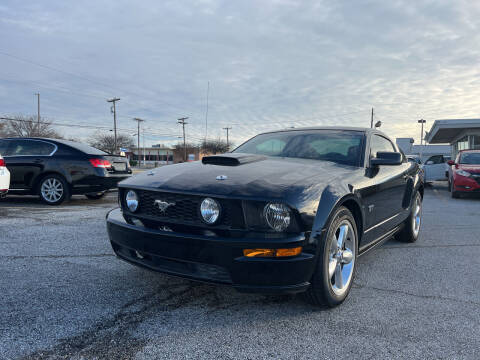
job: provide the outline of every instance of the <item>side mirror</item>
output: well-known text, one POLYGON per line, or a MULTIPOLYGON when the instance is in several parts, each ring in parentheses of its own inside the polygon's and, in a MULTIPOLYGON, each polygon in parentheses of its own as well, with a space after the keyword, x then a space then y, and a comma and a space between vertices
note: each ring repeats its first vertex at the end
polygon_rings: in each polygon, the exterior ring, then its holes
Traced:
POLYGON ((425 165, 430 165, 434 164, 434 162, 430 160, 426 162, 425 165))
POLYGON ((377 157, 371 159, 370 162, 371 166, 388 165, 400 165, 402 162, 402 157, 401 153, 393 152, 377 152, 377 157))
POLYGON ((455 165, 455 162, 452 160, 448 160, 447 163, 450 167, 451 166, 455 165))

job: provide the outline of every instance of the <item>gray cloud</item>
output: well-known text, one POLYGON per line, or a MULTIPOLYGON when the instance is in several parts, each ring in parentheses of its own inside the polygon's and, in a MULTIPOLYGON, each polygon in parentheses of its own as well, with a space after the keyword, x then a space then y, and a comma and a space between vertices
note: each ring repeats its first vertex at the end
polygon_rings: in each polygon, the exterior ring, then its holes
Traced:
MULTIPOLYGON (((155 133, 181 134, 175 118, 185 115, 191 118, 186 132, 197 139, 204 136, 206 81, 210 82, 209 136, 223 136, 222 126, 231 125, 233 139, 238 143, 260 131, 290 126, 335 125, 369 126, 370 107, 374 106, 386 132, 393 136, 418 136, 415 120, 422 117, 430 121, 438 118, 479 116, 479 24, 480 4, 469 1, 337 1, 189 1, 139 2, 113 1, 53 2, 7 1, 0 5, 0 51, 79 75, 75 76, 50 70, 0 54, 0 114, 35 113, 34 91, 41 91, 43 115, 60 122, 110 126, 112 119, 105 98, 119 95, 119 127, 134 129, 133 116, 146 118, 148 131, 155 133)), ((89 136, 87 131, 64 130, 71 136, 89 136)), ((159 140, 149 136, 148 142, 159 140)))

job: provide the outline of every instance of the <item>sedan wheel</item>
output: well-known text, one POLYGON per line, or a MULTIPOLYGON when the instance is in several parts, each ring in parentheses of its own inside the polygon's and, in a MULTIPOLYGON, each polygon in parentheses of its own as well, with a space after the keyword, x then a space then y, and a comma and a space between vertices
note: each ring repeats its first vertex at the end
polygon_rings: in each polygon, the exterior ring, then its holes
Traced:
POLYGON ((340 224, 335 232, 334 237, 330 242, 329 259, 329 271, 330 285, 335 294, 341 296, 345 293, 348 288, 353 277, 353 273, 356 249, 355 250, 356 238, 352 224, 345 218, 340 224))
POLYGON ((39 193, 41 200, 47 204, 52 205, 57 205, 63 202, 67 198, 69 197, 69 193, 67 185, 65 181, 59 176, 52 175, 44 178, 41 182, 39 188, 39 193))
POLYGON ((358 235, 355 221, 350 211, 344 207, 340 207, 335 213, 329 223, 327 228, 328 230, 324 240, 319 245, 319 251, 317 267, 312 277, 310 286, 305 294, 306 300, 315 305, 325 305, 333 307, 340 304, 345 300, 349 293, 352 285, 355 273, 358 244, 358 235))

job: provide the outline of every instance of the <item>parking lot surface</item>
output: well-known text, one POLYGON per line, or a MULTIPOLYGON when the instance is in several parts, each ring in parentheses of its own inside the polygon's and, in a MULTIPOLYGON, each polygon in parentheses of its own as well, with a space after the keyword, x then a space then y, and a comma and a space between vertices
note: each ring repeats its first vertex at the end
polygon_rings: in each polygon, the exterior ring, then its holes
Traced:
POLYGON ((201 284, 140 269, 117 259, 110 248, 105 227, 105 213, 116 205, 116 192, 101 200, 95 201, 77 197, 62 207, 48 207, 32 197, 10 197, 0 202, 0 357, 34 359, 95 359, 99 358, 168 359, 231 359, 297 358, 306 359, 335 358, 376 359, 394 358, 479 359, 480 344, 480 199, 451 199, 444 183, 436 183, 425 192, 423 226, 419 240, 413 244, 403 244, 393 240, 360 258, 357 275, 351 294, 344 304, 334 309, 316 308, 306 304, 298 296, 270 296, 241 294, 228 287, 201 284))

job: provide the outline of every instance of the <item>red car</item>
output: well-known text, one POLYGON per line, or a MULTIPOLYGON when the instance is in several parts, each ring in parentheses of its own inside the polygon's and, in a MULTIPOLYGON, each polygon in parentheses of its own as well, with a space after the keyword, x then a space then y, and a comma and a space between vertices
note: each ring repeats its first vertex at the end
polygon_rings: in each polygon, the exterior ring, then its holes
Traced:
POLYGON ((480 193, 480 150, 464 150, 459 152, 455 161, 450 160, 448 163, 451 167, 451 176, 449 179, 449 186, 452 198, 458 198, 461 193, 470 193, 475 192, 480 193))

